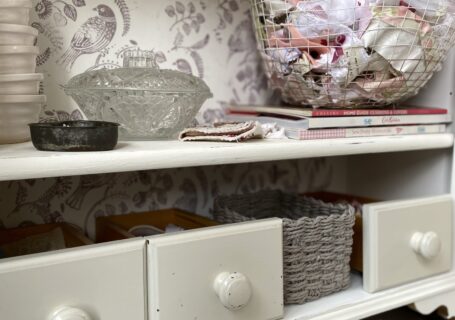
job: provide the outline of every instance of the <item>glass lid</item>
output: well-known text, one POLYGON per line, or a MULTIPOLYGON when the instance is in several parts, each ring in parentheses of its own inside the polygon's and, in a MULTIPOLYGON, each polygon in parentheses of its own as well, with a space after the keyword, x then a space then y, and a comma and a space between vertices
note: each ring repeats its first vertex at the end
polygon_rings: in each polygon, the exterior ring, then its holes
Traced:
POLYGON ((158 66, 153 51, 131 50, 124 53, 123 67, 116 69, 104 69, 85 72, 74 77, 68 82, 64 89, 69 92, 79 90, 129 90, 153 91, 166 93, 191 92, 210 92, 208 86, 199 78, 189 74, 174 70, 161 70, 158 66))

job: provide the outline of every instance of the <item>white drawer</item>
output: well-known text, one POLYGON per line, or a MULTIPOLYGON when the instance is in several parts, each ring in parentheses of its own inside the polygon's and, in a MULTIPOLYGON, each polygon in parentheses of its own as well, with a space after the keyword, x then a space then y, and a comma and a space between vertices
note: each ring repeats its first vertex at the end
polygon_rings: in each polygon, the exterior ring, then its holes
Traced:
POLYGON ((9 259, 0 262, 0 319, 11 320, 64 320, 68 319, 93 320, 146 320, 145 277, 144 259, 145 255, 145 240, 128 240, 110 244, 90 246, 79 249, 71 249, 60 252, 41 254, 9 259), (56 311, 60 311, 60 317, 53 317, 56 311), (84 311, 89 317, 83 317, 84 311))
POLYGON ((264 320, 279 319, 283 317, 282 240, 282 222, 279 218, 252 222, 182 232, 178 234, 157 236, 149 238, 148 254, 149 310, 150 320, 160 320, 194 319, 201 320, 264 320))
POLYGON ((368 204, 364 206, 364 222, 363 231, 364 245, 363 249, 364 265, 364 287, 366 291, 373 292, 423 278, 452 270, 452 231, 453 227, 452 216, 452 196, 446 195, 431 198, 402 201, 396 201, 368 204))

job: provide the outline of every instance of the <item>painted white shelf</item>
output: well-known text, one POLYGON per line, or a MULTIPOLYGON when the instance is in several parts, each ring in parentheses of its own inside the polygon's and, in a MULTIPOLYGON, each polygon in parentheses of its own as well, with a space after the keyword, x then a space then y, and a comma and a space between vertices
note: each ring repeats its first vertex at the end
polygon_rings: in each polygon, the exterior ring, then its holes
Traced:
POLYGON ((452 134, 432 134, 428 135, 340 139, 308 141, 284 140, 262 140, 234 143, 192 142, 166 141, 144 141, 120 142, 116 150, 107 152, 80 152, 72 153, 42 152, 35 150, 31 143, 0 146, 0 181, 63 176, 144 170, 173 168, 269 161, 347 155, 448 148, 453 146, 454 138, 452 134))
POLYGON ((370 294, 364 291, 362 285, 362 277, 356 274, 352 274, 352 283, 349 289, 320 299, 303 305, 294 305, 285 307, 285 320, 359 320, 370 316, 436 296, 451 291, 455 290, 455 272, 445 274, 384 291, 378 293, 370 294))

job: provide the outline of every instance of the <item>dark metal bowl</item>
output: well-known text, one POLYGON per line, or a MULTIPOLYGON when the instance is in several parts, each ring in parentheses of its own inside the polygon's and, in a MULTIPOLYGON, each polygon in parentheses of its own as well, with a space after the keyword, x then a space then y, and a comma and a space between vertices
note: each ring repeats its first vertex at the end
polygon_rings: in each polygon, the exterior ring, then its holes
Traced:
POLYGON ((106 151, 114 149, 117 144, 118 138, 118 130, 119 124, 110 122, 98 121, 82 121, 67 121, 51 123, 35 123, 29 124, 33 144, 36 149, 43 151, 106 151))

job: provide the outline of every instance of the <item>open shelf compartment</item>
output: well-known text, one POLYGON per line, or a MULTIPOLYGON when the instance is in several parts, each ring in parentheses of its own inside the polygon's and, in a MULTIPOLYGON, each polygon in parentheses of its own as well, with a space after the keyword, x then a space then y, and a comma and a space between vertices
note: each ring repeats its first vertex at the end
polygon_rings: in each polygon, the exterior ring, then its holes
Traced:
POLYGON ((362 319, 383 312, 410 304, 451 291, 455 290, 455 273, 451 272, 443 275, 433 277, 376 293, 370 294, 363 290, 362 277, 358 274, 352 274, 352 283, 349 289, 320 299, 303 305, 294 305, 285 307, 285 313, 284 320, 345 320, 362 319))

